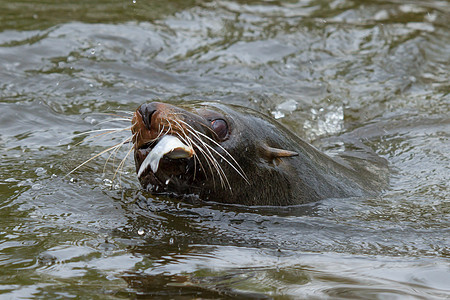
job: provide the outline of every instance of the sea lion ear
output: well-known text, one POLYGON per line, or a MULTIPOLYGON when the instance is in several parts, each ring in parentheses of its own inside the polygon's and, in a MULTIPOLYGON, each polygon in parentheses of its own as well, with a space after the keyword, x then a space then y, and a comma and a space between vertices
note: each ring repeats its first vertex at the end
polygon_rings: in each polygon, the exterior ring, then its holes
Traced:
POLYGON ((265 158, 269 161, 273 161, 273 160, 281 158, 286 157, 298 156, 299 154, 296 152, 295 152, 288 150, 270 147, 271 146, 264 145, 263 148, 263 154, 265 158))

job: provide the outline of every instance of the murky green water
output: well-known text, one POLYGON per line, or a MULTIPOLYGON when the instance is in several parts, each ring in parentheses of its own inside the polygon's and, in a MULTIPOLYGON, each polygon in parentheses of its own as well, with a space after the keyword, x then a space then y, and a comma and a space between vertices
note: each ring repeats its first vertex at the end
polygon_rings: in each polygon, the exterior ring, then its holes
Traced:
POLYGON ((104 299, 169 297, 177 299, 207 298, 358 298, 413 298, 426 299, 450 297, 450 166, 449 119, 450 2, 446 1, 142 1, 0 1, 0 298, 13 299, 80 297, 104 299), (100 123, 109 117, 98 113, 132 111, 145 101, 157 99, 174 103, 199 99, 216 100, 249 106, 273 116, 329 153, 335 153, 361 142, 389 161, 390 187, 378 198, 330 200, 304 206, 285 208, 258 208, 223 206, 216 204, 192 205, 143 193, 138 184, 131 159, 127 160, 118 180, 110 181, 121 158, 128 152, 127 145, 103 169, 107 154, 65 178, 67 173, 92 155, 127 138, 125 131, 104 139, 91 138, 76 146, 83 138, 73 135, 90 129, 126 127, 127 123, 100 123))

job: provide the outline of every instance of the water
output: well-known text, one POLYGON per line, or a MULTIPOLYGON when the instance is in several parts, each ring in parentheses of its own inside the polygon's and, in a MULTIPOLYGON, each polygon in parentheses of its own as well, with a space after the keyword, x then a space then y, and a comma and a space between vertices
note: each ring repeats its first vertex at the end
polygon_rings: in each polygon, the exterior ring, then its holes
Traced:
POLYGON ((11 299, 88 297, 106 299, 170 297, 178 299, 203 298, 405 298, 429 299, 450 297, 449 118, 450 5, 449 1, 178 1, 153 2, 137 1, 89 1, 65 2, 0 1, 0 298, 11 299), (101 123, 110 117, 101 113, 132 111, 145 101, 157 99, 177 103, 200 99, 247 105, 272 116, 332 155, 361 142, 389 161, 390 185, 380 197, 360 199, 330 199, 304 206, 283 208, 250 208, 214 204, 194 205, 141 192, 131 158, 113 180, 116 168, 129 149, 128 144, 109 160, 103 173, 107 155, 103 155, 66 177, 73 168, 94 154, 130 136, 126 130, 106 138, 83 139, 74 135, 90 129, 127 127, 128 122, 101 123))

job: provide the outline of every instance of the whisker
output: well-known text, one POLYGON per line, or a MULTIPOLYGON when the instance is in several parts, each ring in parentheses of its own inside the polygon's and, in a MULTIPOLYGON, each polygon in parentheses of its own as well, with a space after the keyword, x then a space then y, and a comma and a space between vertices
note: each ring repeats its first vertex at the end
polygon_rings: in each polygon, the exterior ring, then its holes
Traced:
MULTIPOLYGON (((215 140, 200 132, 197 133, 199 134, 207 139, 224 151, 226 155, 228 155, 231 159, 236 165, 240 170, 241 171, 236 170, 245 180, 246 178, 247 183, 250 183, 247 181, 247 177, 245 173, 239 164, 229 152, 219 143, 215 141, 215 140), (243 173, 241 174, 240 172, 241 172, 243 173)), ((226 160, 226 158, 223 158, 228 162, 231 166, 231 163, 226 160)), ((190 126, 189 124, 186 125, 190 126)), ((210 127, 209 129, 211 130, 210 127)))
POLYGON ((75 144, 74 146, 77 146, 86 141, 91 140, 97 137, 102 136, 106 136, 106 135, 114 133, 129 130, 127 129, 122 129, 124 130, 119 130, 111 131, 100 133, 96 135, 85 138, 81 141, 75 144))
POLYGON ((100 152, 82 163, 65 175, 65 177, 71 174, 78 169, 94 159, 103 154, 114 149, 120 145, 122 144, 120 143, 117 144, 106 149, 100 152))
MULTIPOLYGON (((84 137, 81 141, 76 143, 75 146, 77 146, 86 141, 98 138, 99 137, 104 137, 111 134, 119 133, 125 131, 130 131, 135 124, 131 124, 131 126, 119 127, 114 127, 90 130, 82 132, 60 139, 60 143, 61 142, 68 139, 72 139, 78 137, 84 137)), ((113 158, 113 165, 115 165, 116 156, 122 146, 126 144, 131 143, 136 134, 135 134, 124 139, 120 142, 99 152, 83 162, 74 168, 64 176, 68 176, 87 164, 93 160, 106 153, 110 152, 103 167, 103 173, 105 173, 108 162, 113 158)), ((111 117, 97 123, 96 125, 112 122, 119 122, 125 121, 130 122, 134 113, 122 111, 122 113, 92 113, 95 115, 106 115, 111 117)), ((124 160, 122 160, 119 165, 119 166, 114 175, 114 178, 121 166, 123 169, 124 160)), ((133 149, 133 145, 132 143, 131 149, 133 149)), ((130 151, 129 152, 125 158, 127 158, 130 151)))
POLYGON ((219 147, 221 149, 231 158, 236 165, 238 167, 236 167, 230 162, 222 155, 216 150, 209 145, 206 145, 209 147, 223 159, 231 166, 232 166, 235 171, 249 184, 248 178, 238 163, 229 152, 225 149, 218 143, 209 137, 199 132, 199 134, 203 136, 219 147), (240 170, 236 169, 239 168, 240 170))
POLYGON ((132 120, 129 118, 110 118, 112 119, 108 119, 97 123, 94 125, 98 125, 110 122, 121 121, 125 121, 129 122, 132 120))
POLYGON ((118 148, 114 150, 115 154, 113 160, 113 167, 115 164, 116 156, 121 147, 131 138, 133 137, 128 137, 127 139, 123 140, 121 144, 118 148))
MULTIPOLYGON (((165 125, 162 125, 162 127, 157 136, 154 140, 156 140, 161 136, 163 135, 163 132, 165 128, 165 125)), ((164 135, 167 134, 169 129, 168 129, 164 135)), ((160 125, 159 126, 160 128, 160 125)))
MULTIPOLYGON (((225 180, 227 184, 228 184, 230 190, 231 190, 231 186, 225 173, 220 165, 214 157, 209 149, 214 150, 214 149, 205 143, 197 134, 198 133, 194 128, 193 131, 192 131, 187 128, 185 129, 192 134, 205 148, 204 148, 203 152, 208 154, 209 155, 204 154, 205 158, 208 158, 211 162, 216 170, 219 176, 219 178, 221 182, 222 187, 223 187, 225 186, 225 180)), ((184 122, 180 120, 181 122, 186 123, 184 122)))
MULTIPOLYGON (((181 124, 175 120, 174 120, 179 126, 181 128, 182 132, 186 139, 190 147, 193 148, 192 141, 192 139, 186 134, 185 130, 181 124)), ((193 179, 194 181, 196 177, 197 167, 197 159, 198 161, 200 166, 203 170, 204 172, 204 169, 200 160, 195 154, 194 156, 194 172, 193 179)), ((179 135, 181 139, 181 137, 178 133, 177 135, 179 135)), ((207 177, 206 173, 205 174, 207 177)))
POLYGON ((117 110, 117 112, 124 113, 125 114, 132 115, 133 116, 135 112, 133 111, 129 111, 117 110))
POLYGON ((218 174, 221 181, 221 182, 222 187, 226 187, 225 186, 224 178, 231 191, 231 185, 230 185, 226 174, 221 166, 214 157, 210 150, 212 150, 215 152, 217 152, 210 146, 196 136, 197 140, 199 140, 203 146, 207 147, 205 148, 209 155, 218 174))
POLYGON ((131 128, 132 126, 124 128, 107 128, 103 129, 91 130, 76 134, 60 139, 60 142, 64 140, 80 136, 87 135, 92 133, 108 131, 113 132, 118 132, 127 130, 131 130, 131 128))
MULTIPOLYGON (((106 113, 96 112, 94 113, 89 113, 92 115, 102 115, 113 116, 122 118, 126 118, 130 120, 131 120, 131 117, 124 116, 114 113, 106 113)), ((135 114, 133 112, 119 111, 119 112, 131 115, 135 114)))
MULTIPOLYGON (((217 168, 214 166, 214 162, 205 150, 196 143, 193 140, 192 143, 200 152, 205 157, 206 161, 206 162, 211 173, 213 175, 213 168, 211 164, 213 164, 214 168, 217 168)), ((206 171, 205 170, 200 160, 199 161, 199 162, 203 170, 206 171)), ((215 185, 215 181, 214 176, 212 176, 213 182, 214 187, 215 185)), ((205 171, 205 176, 207 174, 205 171)))
MULTIPOLYGON (((184 135, 184 139, 177 131, 176 133, 183 142, 188 144, 191 148, 193 148, 192 139, 186 134, 185 130, 177 120, 174 120, 174 122, 178 124, 180 129, 182 130, 182 134, 184 135)), ((196 177, 197 167, 197 159, 198 161, 200 166, 204 172, 206 176, 207 176, 204 168, 201 162, 195 153, 194 151, 194 172, 193 179, 194 181, 196 177)))
POLYGON ((181 120, 180 119, 181 122, 193 130, 198 134, 202 136, 210 141, 216 145, 227 154, 236 165, 235 167, 234 164, 233 164, 226 158, 216 150, 209 145, 205 143, 205 145, 213 151, 230 165, 245 181, 249 184, 248 178, 247 177, 237 161, 235 160, 231 154, 218 143, 206 135, 196 130, 191 126, 185 122, 181 120), (239 168, 240 170, 237 169, 239 168))
MULTIPOLYGON (((211 165, 212 163, 215 169, 217 169, 218 168, 214 165, 214 161, 206 151, 191 139, 190 139, 192 144, 196 147, 205 158, 208 165, 208 167, 212 175, 214 189, 215 187, 215 179, 213 175, 213 168, 211 165)), ((205 175, 207 174, 200 160, 199 161, 199 162, 202 168, 205 173, 205 175)), ((192 134, 188 129, 187 130, 192 134)))
MULTIPOLYGON (((114 174, 112 181, 116 178, 116 176, 120 169, 123 169, 124 164, 130 153, 132 152, 133 148, 132 146, 131 146, 127 153, 120 163, 114 174)), ((121 173, 119 173, 119 185, 120 187, 121 177, 121 173)))
POLYGON ((115 164, 115 158, 118 152, 122 146, 126 143, 130 142, 130 141, 134 136, 134 135, 132 136, 127 138, 118 144, 118 147, 113 150, 108 157, 105 162, 103 170, 103 173, 105 173, 107 164, 109 160, 110 160, 112 155, 114 154, 113 163, 113 167, 115 164))

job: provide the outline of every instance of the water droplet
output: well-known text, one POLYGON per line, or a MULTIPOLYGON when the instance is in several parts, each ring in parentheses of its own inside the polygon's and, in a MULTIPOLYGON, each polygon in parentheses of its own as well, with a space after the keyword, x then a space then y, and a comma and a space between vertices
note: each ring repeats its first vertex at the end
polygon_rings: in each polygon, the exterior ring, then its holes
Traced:
POLYGON ((167 186, 170 182, 170 178, 166 180, 165 183, 167 186))
POLYGON ((143 235, 145 233, 144 229, 141 228, 137 231, 138 235, 143 235))
POLYGON ((109 275, 107 275, 106 278, 107 279, 110 281, 117 280, 118 278, 111 274, 109 275))
POLYGON ((174 242, 174 239, 172 238, 169 239, 169 243, 171 246, 174 242))
POLYGON ((33 186, 32 184, 32 189, 35 190, 40 190, 44 187, 40 184, 34 184, 33 186))
POLYGON ((96 51, 95 48, 92 48, 90 52, 92 56, 93 55, 94 55, 96 51))
POLYGON ((292 112, 296 110, 298 106, 298 102, 292 99, 290 100, 288 100, 276 106, 277 110, 282 111, 292 112))
POLYGON ((42 176, 43 175, 47 172, 44 168, 40 167, 39 167, 37 168, 36 168, 35 172, 38 176, 42 176))
POLYGON ((271 112, 273 116, 275 119, 279 119, 285 117, 285 114, 283 112, 279 111, 273 111, 271 112))

